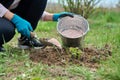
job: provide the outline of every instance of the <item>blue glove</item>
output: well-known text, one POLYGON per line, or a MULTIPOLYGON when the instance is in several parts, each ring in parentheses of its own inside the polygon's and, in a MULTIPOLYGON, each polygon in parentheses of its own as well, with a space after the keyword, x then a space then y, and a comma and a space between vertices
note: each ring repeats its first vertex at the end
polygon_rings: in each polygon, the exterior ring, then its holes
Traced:
POLYGON ((30 32, 34 31, 33 30, 31 24, 27 21, 23 19, 17 15, 15 14, 11 20, 11 23, 12 21, 15 25, 17 29, 17 31, 28 38, 30 38, 30 32))
POLYGON ((60 12, 62 13, 57 13, 53 14, 53 21, 58 21, 59 18, 67 16, 73 17, 73 13, 67 12, 60 12))

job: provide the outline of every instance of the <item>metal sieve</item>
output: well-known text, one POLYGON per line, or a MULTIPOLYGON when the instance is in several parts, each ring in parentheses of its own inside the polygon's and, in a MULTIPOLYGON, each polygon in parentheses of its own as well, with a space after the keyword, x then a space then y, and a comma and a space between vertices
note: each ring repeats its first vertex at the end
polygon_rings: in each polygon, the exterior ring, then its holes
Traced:
POLYGON ((77 15, 73 15, 75 16, 73 18, 68 16, 64 17, 59 19, 57 25, 57 30, 58 32, 61 36, 62 42, 64 46, 73 47, 78 47, 83 46, 81 44, 83 41, 84 37, 89 30, 89 25, 87 20, 81 16, 77 15))

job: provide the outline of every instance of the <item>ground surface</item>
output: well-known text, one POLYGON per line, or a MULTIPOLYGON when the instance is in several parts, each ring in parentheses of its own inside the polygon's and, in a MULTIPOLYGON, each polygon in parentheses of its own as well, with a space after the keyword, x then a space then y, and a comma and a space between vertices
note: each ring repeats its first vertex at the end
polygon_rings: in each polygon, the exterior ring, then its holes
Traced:
POLYGON ((54 47, 47 47, 43 49, 33 50, 31 50, 30 59, 35 62, 40 62, 40 61, 44 64, 52 65, 56 65, 65 66, 67 64, 76 64, 82 66, 87 66, 93 68, 97 68, 99 65, 100 60, 106 60, 108 56, 110 56, 111 55, 110 46, 106 44, 104 47, 99 49, 92 46, 85 48, 82 50, 80 55, 78 56, 72 56, 70 50, 68 49, 63 49, 61 50, 54 47))

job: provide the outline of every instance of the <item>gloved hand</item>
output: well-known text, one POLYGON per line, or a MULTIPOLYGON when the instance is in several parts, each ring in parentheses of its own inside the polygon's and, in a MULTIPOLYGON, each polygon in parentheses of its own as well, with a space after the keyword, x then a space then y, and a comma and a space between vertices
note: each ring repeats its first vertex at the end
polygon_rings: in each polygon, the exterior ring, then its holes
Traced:
POLYGON ((34 31, 33 30, 31 24, 27 21, 23 19, 19 16, 15 14, 14 14, 13 18, 11 19, 11 23, 12 21, 15 25, 17 29, 17 31, 28 38, 30 38, 30 32, 34 31))
POLYGON ((67 16, 73 17, 73 13, 67 12, 60 12, 62 13, 57 13, 53 14, 53 21, 58 21, 59 18, 67 16))

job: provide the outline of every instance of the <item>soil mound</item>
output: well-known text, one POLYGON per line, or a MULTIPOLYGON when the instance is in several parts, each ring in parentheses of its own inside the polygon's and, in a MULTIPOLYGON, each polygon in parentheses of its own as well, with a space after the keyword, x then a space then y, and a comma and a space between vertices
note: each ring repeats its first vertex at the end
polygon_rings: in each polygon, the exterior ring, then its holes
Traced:
POLYGON ((72 55, 71 54, 70 50, 68 49, 61 49, 63 50, 58 49, 55 47, 47 47, 43 49, 33 50, 31 50, 30 57, 31 60, 35 62, 42 62, 43 64, 54 65, 58 65, 65 66, 67 64, 76 64, 82 66, 94 67, 98 67, 99 66, 99 62, 102 60, 106 60, 107 58, 107 57, 111 56, 111 52, 112 53, 110 49, 110 46, 109 45, 105 45, 103 48, 99 49, 95 47, 92 46, 85 48, 82 50, 80 55, 75 57, 72 55))

